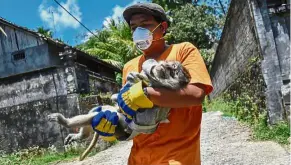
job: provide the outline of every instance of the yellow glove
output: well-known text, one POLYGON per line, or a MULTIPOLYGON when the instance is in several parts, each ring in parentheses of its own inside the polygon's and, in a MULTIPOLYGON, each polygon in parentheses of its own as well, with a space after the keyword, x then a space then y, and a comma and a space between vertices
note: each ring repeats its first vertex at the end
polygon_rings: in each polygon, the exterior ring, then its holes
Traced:
POLYGON ((108 110, 102 110, 102 108, 101 107, 97 107, 94 111, 99 113, 95 116, 94 116, 91 122, 91 123, 93 130, 97 132, 103 140, 108 141, 115 141, 116 139, 115 134, 114 136, 116 126, 117 126, 119 118, 116 112, 112 112, 108 110))
POLYGON ((139 82, 131 86, 130 84, 126 84, 120 91, 117 98, 118 105, 120 108, 120 109, 125 116, 127 120, 125 121, 130 122, 132 119, 134 115, 135 117, 136 111, 140 108, 152 108, 153 106, 153 104, 147 97, 144 93, 142 86, 142 81, 139 82))

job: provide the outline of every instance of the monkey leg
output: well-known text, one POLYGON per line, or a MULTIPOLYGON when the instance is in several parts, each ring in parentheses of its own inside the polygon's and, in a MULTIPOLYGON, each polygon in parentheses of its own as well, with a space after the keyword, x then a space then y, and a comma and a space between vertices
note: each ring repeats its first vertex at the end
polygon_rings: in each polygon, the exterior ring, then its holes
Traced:
POLYGON ((94 116, 98 114, 98 112, 94 112, 83 115, 78 115, 74 117, 70 118, 65 118, 62 114, 58 113, 55 113, 48 115, 48 120, 51 121, 55 121, 64 126, 68 128, 75 127, 79 127, 86 126, 91 124, 91 121, 94 116))

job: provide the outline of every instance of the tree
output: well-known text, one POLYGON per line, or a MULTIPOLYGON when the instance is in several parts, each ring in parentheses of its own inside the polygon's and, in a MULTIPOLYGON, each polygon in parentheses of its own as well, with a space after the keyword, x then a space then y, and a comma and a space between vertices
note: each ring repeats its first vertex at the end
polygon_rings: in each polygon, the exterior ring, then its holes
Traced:
POLYGON ((173 10, 178 8, 179 7, 188 3, 190 3, 191 5, 192 1, 193 0, 152 0, 153 3, 156 3, 163 7, 165 11, 173 10))
POLYGON ((229 3, 230 0, 196 0, 196 4, 200 4, 200 5, 202 4, 213 8, 214 9, 216 14, 221 15, 221 14, 225 16, 227 12, 227 10, 229 3))
POLYGON ((203 6, 196 6, 189 4, 187 4, 175 10, 174 11, 172 16, 173 20, 168 30, 170 33, 166 35, 166 38, 170 44, 173 43, 183 42, 187 41, 193 43, 196 47, 201 48, 210 48, 212 44, 217 38, 216 33, 219 28, 217 20, 219 20, 213 13, 213 9, 210 7, 202 5, 203 6))
POLYGON ((87 52, 92 55, 104 60, 115 65, 120 68, 122 68, 125 63, 135 57, 141 54, 141 53, 135 46, 132 40, 131 35, 132 37, 131 31, 128 25, 124 22, 116 22, 112 20, 111 20, 108 26, 97 32, 96 36, 92 36, 87 42, 76 47, 87 52))
POLYGON ((53 34, 53 33, 50 29, 46 29, 43 27, 38 27, 36 30, 37 32, 47 37, 48 37, 52 38, 53 34))
MULTIPOLYGON (((124 64, 133 58, 143 53, 136 48, 132 40, 131 30, 126 22, 117 22, 113 20, 110 20, 108 26, 97 32, 95 36, 90 37, 88 41, 76 47, 90 54, 91 55, 103 60, 121 69, 123 68, 124 64)), ((117 82, 121 83, 121 76, 119 73, 117 76, 117 82)))
POLYGON ((203 5, 211 7, 215 9, 217 13, 221 13, 225 15, 226 14, 226 10, 230 0, 152 0, 153 3, 156 3, 162 6, 165 10, 166 11, 171 11, 176 9, 186 4, 199 5, 203 5))
POLYGON ((166 11, 171 19, 170 27, 168 30, 169 33, 166 36, 166 38, 170 44, 179 42, 188 41, 192 43, 196 46, 200 48, 210 48, 213 42, 219 40, 225 18, 225 10, 230 0, 154 0, 151 2, 157 3, 163 7, 166 11))

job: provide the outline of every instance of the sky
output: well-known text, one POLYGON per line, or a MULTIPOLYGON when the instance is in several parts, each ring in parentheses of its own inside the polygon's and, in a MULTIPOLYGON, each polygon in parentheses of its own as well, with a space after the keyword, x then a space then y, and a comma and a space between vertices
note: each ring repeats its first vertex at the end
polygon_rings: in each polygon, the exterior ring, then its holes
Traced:
MULTIPOLYGON (((54 0, 0 0, 0 17, 1 17, 20 26, 22 26, 34 30, 38 27, 50 28, 53 32, 53 38, 60 38, 66 43, 70 45, 74 46, 83 42, 86 40, 86 36, 89 32, 76 21, 59 6, 55 2, 54 0)), ((89 29, 94 32, 96 29, 100 29, 104 26, 106 26, 106 21, 109 18, 117 19, 122 16, 122 13, 125 8, 130 5, 139 2, 143 2, 147 0, 57 0, 61 4, 68 10, 80 21, 89 29)))

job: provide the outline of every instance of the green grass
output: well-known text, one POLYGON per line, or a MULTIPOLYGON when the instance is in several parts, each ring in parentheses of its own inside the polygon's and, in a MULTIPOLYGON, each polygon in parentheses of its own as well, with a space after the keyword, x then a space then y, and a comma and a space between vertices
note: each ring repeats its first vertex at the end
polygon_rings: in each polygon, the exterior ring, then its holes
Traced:
POLYGON ((268 126, 267 122, 265 120, 265 114, 264 116, 263 114, 258 123, 253 126, 253 135, 254 139, 259 140, 272 140, 279 143, 280 144, 288 145, 289 143, 288 139, 290 136, 290 124, 289 124, 286 122, 281 122, 271 126, 268 126))
POLYGON ((220 111, 223 112, 223 116, 232 117, 234 117, 233 111, 233 107, 234 105, 232 103, 223 101, 224 100, 217 98, 219 99, 217 99, 213 101, 209 102, 206 98, 203 104, 204 110, 205 108, 204 112, 216 111, 220 111))
POLYGON ((70 160, 73 158, 77 158, 79 155, 80 154, 73 153, 56 153, 52 154, 47 154, 39 156, 33 156, 27 159, 23 159, 14 155, 8 155, 10 156, 0 158, 0 160, 1 164, 6 165, 18 165, 22 164, 29 165, 39 165, 46 164, 57 161, 61 161, 70 160))
POLYGON ((24 165, 22 164, 29 165, 36 165, 47 164, 51 162, 69 160, 73 158, 77 158, 83 150, 74 150, 70 149, 65 152, 58 152, 54 150, 40 148, 36 147, 33 147, 28 149, 19 151, 8 155, 2 155, 0 158, 1 165, 24 165))
MULTIPOLYGON (((33 147, 9 154, 4 154, 0 155, 0 159, 1 165, 41 165, 50 164, 54 162, 64 161, 68 161, 74 159, 78 159, 80 155, 84 151, 87 146, 83 143, 76 143, 70 146, 66 146, 66 151, 64 152, 58 152, 55 147, 51 147, 46 149, 37 147, 33 147)), ((99 152, 99 151, 98 147, 97 149, 93 149, 87 157, 92 156, 99 152)), ((113 141, 115 142, 110 142, 110 145, 114 145, 118 143, 118 141, 113 141)))
POLYGON ((288 139, 290 136, 290 124, 287 122, 281 122, 277 124, 272 126, 267 124, 267 117, 265 114, 261 114, 258 118, 258 119, 253 120, 255 119, 250 120, 249 117, 240 116, 240 113, 236 113, 246 109, 243 107, 238 107, 236 103, 236 102, 227 101, 227 102, 220 98, 213 100, 210 102, 206 99, 203 104, 204 108, 204 112, 215 111, 219 111, 223 112, 223 116, 234 117, 236 117, 239 121, 244 123, 248 125, 252 130, 253 141, 254 140, 271 140, 283 145, 289 145, 290 143, 288 139))

